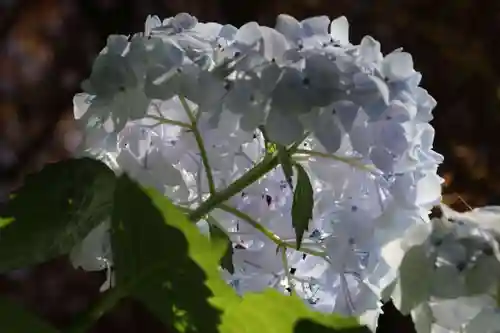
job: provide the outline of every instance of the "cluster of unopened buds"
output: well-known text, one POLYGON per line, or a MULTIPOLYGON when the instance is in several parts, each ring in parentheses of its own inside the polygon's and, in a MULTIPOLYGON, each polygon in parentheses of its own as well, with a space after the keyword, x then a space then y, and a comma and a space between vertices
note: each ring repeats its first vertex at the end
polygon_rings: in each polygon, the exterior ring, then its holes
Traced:
MULTIPOLYGON (((463 238, 443 237, 439 246, 431 242, 430 208, 441 203, 441 179, 436 173, 443 157, 432 150, 435 129, 428 123, 437 102, 419 86, 422 76, 414 69, 411 55, 399 49, 383 56, 380 44, 372 37, 364 37, 358 46, 349 42, 348 23, 344 16, 331 21, 326 15, 298 21, 287 14, 278 16, 275 29, 252 22, 239 27, 201 22, 185 13, 163 20, 148 16, 145 31, 132 36, 110 36, 103 51, 98 55, 89 78, 82 84, 85 92, 74 96, 75 117, 85 130, 79 154, 100 159, 118 173, 126 172, 144 186, 155 187, 186 212, 207 204, 213 196, 227 194, 242 178, 250 181, 219 204, 194 219, 204 233, 215 227, 224 232, 231 241, 231 264, 220 269, 226 280, 240 293, 270 288, 297 295, 315 310, 360 316, 362 322, 374 328, 382 300, 390 298, 406 313, 412 313, 418 322, 419 332, 454 332, 456 327, 438 331, 436 319, 446 315, 433 307, 433 296, 456 300, 460 293, 434 295, 432 291, 416 295, 407 281, 425 279, 420 270, 431 261, 411 256, 463 258, 465 273, 474 260, 488 266, 492 256, 473 257, 468 248, 495 242, 493 236, 461 246, 463 238), (313 191, 312 217, 299 245, 292 219, 299 170, 307 174, 313 191), (285 151, 297 172, 291 178, 286 165, 279 165, 280 152, 285 151), (453 257, 462 251, 466 257, 453 257)), ((74 264, 93 271, 112 265, 106 221, 91 233, 71 254, 74 264)), ((448 284, 451 264, 434 264, 428 269, 437 272, 438 292, 449 292, 441 287, 448 284)))

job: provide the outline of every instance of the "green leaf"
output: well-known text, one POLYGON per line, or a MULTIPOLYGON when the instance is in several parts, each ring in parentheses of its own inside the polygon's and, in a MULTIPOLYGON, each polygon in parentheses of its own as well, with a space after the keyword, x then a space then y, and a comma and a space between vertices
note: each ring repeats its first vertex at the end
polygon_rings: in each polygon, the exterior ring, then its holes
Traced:
POLYGON ((0 273, 43 262, 67 253, 97 225, 109 216, 111 211, 114 187, 116 178, 114 174, 104 163, 88 158, 72 159, 48 165, 38 173, 30 175, 26 178, 24 184, 10 199, 0 219, 1 223, 0 254, 0 273))
POLYGON ((132 296, 142 302, 172 330, 182 332, 217 332, 222 310, 238 301, 238 297, 232 288, 220 276, 219 261, 226 249, 222 246, 215 247, 206 236, 202 235, 194 224, 166 198, 155 190, 144 190, 125 175, 120 177, 117 183, 112 221, 112 243, 116 275, 117 288, 125 289, 132 296))
POLYGON ((233 248, 232 243, 228 236, 216 225, 210 224, 209 226, 210 236, 213 241, 218 242, 222 242, 226 246, 226 250, 224 254, 220 260, 221 267, 225 269, 232 274, 234 273, 234 267, 232 259, 234 251, 233 248))
POLYGON ((37 317, 33 315, 14 302, 0 296, 0 332, 13 333, 57 333, 58 331, 37 317))
POLYGON ((278 158, 281 165, 287 182, 290 188, 293 189, 292 179, 293 175, 293 166, 292 159, 289 152, 288 151, 285 146, 278 145, 278 158))
POLYGON ((227 309, 223 317, 220 333, 272 333, 276 332, 283 333, 332 333, 337 332, 347 333, 370 332, 365 328, 360 326, 355 318, 349 318, 331 314, 324 314, 310 310, 300 299, 294 296, 286 296, 273 289, 268 289, 262 293, 249 293, 244 296, 242 301, 237 305, 227 309))
POLYGON ((304 232, 309 229, 308 228, 309 223, 312 218, 313 207, 314 205, 313 190, 308 176, 303 167, 299 164, 295 164, 297 171, 297 182, 294 194, 292 208, 292 224, 295 230, 297 250, 300 248, 304 232))

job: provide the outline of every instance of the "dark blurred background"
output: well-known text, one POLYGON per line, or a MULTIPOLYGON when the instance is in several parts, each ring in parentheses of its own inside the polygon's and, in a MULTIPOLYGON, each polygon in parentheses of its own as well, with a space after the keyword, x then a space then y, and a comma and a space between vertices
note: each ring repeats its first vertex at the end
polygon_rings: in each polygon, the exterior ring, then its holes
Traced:
MULTIPOLYGON (((436 150, 445 155, 445 162, 439 173, 446 179, 444 200, 458 209, 489 204, 500 204, 500 153, 498 137, 500 130, 500 0, 491 0, 226 0, 0 0, 0 193, 18 185, 26 173, 39 169, 45 163, 67 157, 74 133, 72 118, 72 96, 79 91, 79 84, 89 73, 93 58, 103 48, 107 35, 116 33, 125 34, 142 31, 147 14, 156 14, 163 18, 187 11, 203 21, 216 21, 239 26, 251 20, 272 26, 278 13, 287 13, 299 18, 326 14, 333 18, 345 14, 351 25, 351 40, 357 44, 366 33, 381 41, 384 53, 401 46, 414 56, 416 69, 423 73, 423 85, 438 101, 433 124, 436 129, 436 150)), ((101 273, 85 273, 71 268, 65 257, 35 268, 13 272, 0 278, 0 294, 6 295, 27 307, 58 327, 67 327, 78 313, 86 309, 99 295, 98 289, 104 278, 101 273)), ((92 332, 165 332, 157 320, 139 305, 127 300, 97 323, 92 332)), ((388 305, 387 312, 381 319, 379 332, 414 332, 411 322, 388 305)))

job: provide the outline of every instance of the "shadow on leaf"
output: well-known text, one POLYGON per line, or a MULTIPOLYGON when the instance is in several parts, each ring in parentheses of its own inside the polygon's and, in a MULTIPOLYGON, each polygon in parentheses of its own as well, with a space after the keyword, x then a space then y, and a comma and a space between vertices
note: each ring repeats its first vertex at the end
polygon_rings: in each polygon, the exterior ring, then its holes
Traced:
POLYGON ((89 158, 67 160, 45 166, 40 172, 28 176, 21 188, 11 195, 11 199, 6 203, 2 210, 0 220, 1 231, 0 246, 0 273, 40 263, 54 258, 60 255, 66 254, 96 226, 111 215, 113 195, 116 178, 113 172, 103 163, 89 158))
POLYGON ((307 319, 301 319, 295 324, 293 332, 296 333, 369 333, 371 332, 368 328, 364 327, 354 327, 334 329, 335 328, 328 327, 307 319))
POLYGON ((221 312, 208 301, 214 294, 207 284, 207 272, 192 257, 205 258, 216 269, 218 260, 203 252, 210 251, 210 244, 207 238, 200 234, 194 225, 165 198, 155 191, 144 190, 125 175, 118 180, 115 197, 115 205, 113 213, 113 223, 112 242, 118 288, 125 288, 131 296, 139 300, 165 323, 169 329, 182 332, 218 332, 221 312))

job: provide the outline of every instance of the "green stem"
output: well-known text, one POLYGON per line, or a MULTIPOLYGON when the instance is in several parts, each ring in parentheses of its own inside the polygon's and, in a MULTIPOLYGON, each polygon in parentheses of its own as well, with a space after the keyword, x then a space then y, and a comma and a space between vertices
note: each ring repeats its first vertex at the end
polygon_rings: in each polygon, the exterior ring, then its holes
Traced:
POLYGON ((217 207, 243 220, 259 231, 272 241, 281 247, 283 241, 276 235, 256 221, 247 214, 235 208, 225 204, 221 204, 217 207))
POLYGON ((291 275, 287 259, 286 252, 287 249, 283 247, 281 247, 280 246, 279 251, 281 251, 281 257, 283 265, 284 270, 286 273, 287 280, 290 290, 290 295, 293 295, 294 293, 294 285, 292 281, 292 275, 291 275))
POLYGON ((122 288, 115 287, 107 291, 87 312, 83 313, 69 329, 64 332, 67 333, 85 333, 89 331, 96 321, 100 319, 104 314, 113 309, 116 304, 123 298, 127 296, 122 288))
POLYGON ((205 168, 210 194, 214 195, 216 191, 211 167, 210 167, 208 158, 202 136, 197 127, 197 121, 196 117, 193 113, 186 100, 183 96, 179 96, 180 101, 188 116, 192 124, 191 128, 195 137, 198 147, 200 151, 202 162, 205 168))
MULTIPOLYGON (((278 153, 277 151, 272 154, 268 155, 251 169, 225 189, 213 195, 205 201, 195 210, 189 215, 189 219, 194 223, 198 222, 203 217, 220 204, 226 201, 236 194, 240 192, 248 186, 252 184, 279 164, 278 153)), ((290 155, 296 152, 298 147, 303 140, 307 137, 308 133, 306 133, 302 139, 289 148, 290 155)))
POLYGON ((159 124, 168 124, 176 126, 179 126, 184 128, 191 129, 192 126, 189 124, 179 121, 168 119, 158 116, 154 116, 150 115, 146 117, 150 119, 152 119, 158 121, 159 124))
POLYGON ((355 158, 351 158, 338 156, 333 154, 324 153, 316 151, 310 150, 301 149, 297 149, 295 153, 302 155, 307 155, 313 157, 317 157, 331 159, 345 163, 353 166, 360 169, 368 171, 374 171, 373 167, 369 165, 366 165, 360 162, 359 159, 355 158))
MULTIPOLYGON (((232 214, 237 217, 243 220, 259 231, 263 234, 280 248, 284 249, 288 248, 296 250, 296 244, 282 240, 280 237, 260 224, 247 214, 235 208, 225 204, 219 204, 218 208, 232 214)), ((311 255, 325 258, 327 256, 323 252, 305 248, 301 247, 298 251, 311 255)))
POLYGON ((189 215, 189 219, 193 222, 196 223, 212 210, 222 203, 226 201, 236 194, 240 192, 248 186, 255 182, 265 174, 274 168, 278 165, 278 159, 277 154, 274 154, 268 158, 265 158, 259 163, 225 189, 213 195, 205 201, 195 210, 189 215))
POLYGON ((497 308, 500 308, 500 282, 497 283, 496 298, 496 304, 497 308))
POLYGON ((271 154, 274 152, 269 150, 271 148, 273 144, 271 140, 270 140, 264 127, 265 126, 259 126, 259 130, 260 130, 263 136, 264 140, 264 145, 266 150, 266 154, 271 154))

